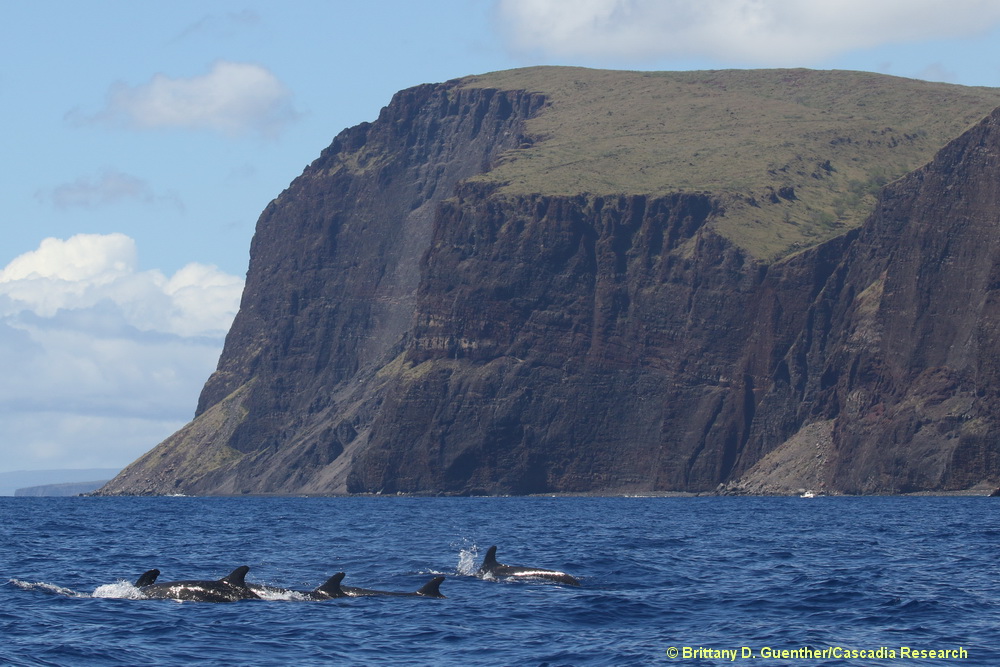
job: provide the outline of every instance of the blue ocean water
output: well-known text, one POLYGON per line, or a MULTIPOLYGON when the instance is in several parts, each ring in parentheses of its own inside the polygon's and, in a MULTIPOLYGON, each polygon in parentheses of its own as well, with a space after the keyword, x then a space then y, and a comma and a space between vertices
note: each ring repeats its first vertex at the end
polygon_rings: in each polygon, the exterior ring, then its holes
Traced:
POLYGON ((881 497, 853 498, 7 498, 0 500, 0 664, 8 665, 613 665, 754 666, 889 665, 1000 666, 1000 500, 985 498, 881 497), (437 573, 447 577, 440 589, 448 598, 349 598, 321 602, 257 600, 221 604, 121 598, 141 572, 156 567, 164 580, 220 578, 242 563, 250 566, 249 581, 310 590, 337 571, 346 571, 345 585, 412 592, 437 573), (500 562, 562 569, 580 578, 580 588, 543 582, 484 581, 471 575, 488 547, 496 543, 500 562))

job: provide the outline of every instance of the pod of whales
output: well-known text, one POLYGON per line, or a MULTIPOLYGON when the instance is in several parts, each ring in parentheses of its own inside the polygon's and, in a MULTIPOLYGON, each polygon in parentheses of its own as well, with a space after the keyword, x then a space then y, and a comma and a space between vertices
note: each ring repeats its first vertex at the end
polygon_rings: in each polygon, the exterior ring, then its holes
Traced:
POLYGON ((155 584, 160 572, 157 568, 146 571, 137 579, 134 585, 146 598, 185 600, 212 602, 224 602, 280 596, 309 600, 324 600, 347 597, 366 597, 381 596, 445 598, 439 588, 445 577, 437 576, 415 592, 398 592, 340 586, 345 574, 341 572, 334 575, 319 587, 310 591, 283 588, 269 585, 244 582, 249 566, 241 566, 220 580, 196 580, 178 581, 155 584))
MULTIPOLYGON (((373 597, 377 596, 400 597, 446 598, 439 589, 445 577, 436 575, 416 591, 389 591, 341 585, 346 573, 338 572, 317 588, 310 590, 299 590, 246 582, 249 566, 242 565, 220 579, 184 580, 157 583, 161 572, 157 569, 148 570, 138 577, 133 588, 120 581, 131 591, 124 594, 97 594, 93 597, 126 597, 148 599, 167 599, 183 601, 226 602, 257 599, 324 600, 351 597, 373 597)), ((481 565, 474 575, 480 579, 543 580, 575 586, 581 585, 576 578, 562 571, 541 568, 501 564, 496 559, 497 546, 492 546, 487 552, 481 565)), ((41 587, 48 589, 52 586, 33 585, 17 581, 17 585, 26 589, 41 587)), ((71 597, 89 597, 66 590, 71 597)), ((60 592, 65 590, 53 587, 60 592)))
POLYGON ((491 546, 484 558, 483 562, 476 575, 482 578, 511 578, 516 580, 541 579, 576 586, 580 585, 579 581, 574 577, 564 572, 540 568, 501 564, 496 559, 497 546, 491 546))

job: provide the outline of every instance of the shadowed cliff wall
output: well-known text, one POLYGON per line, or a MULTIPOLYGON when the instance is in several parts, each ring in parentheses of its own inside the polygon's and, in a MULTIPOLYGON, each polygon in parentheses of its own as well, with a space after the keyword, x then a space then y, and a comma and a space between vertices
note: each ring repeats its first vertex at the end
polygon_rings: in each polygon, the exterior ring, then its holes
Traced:
POLYGON ((618 492, 658 489, 709 490, 731 474, 744 452, 760 389, 766 389, 773 360, 783 355, 802 324, 807 306, 834 265, 827 258, 839 242, 769 269, 711 231, 710 222, 725 212, 705 193, 666 197, 495 197, 469 186, 441 210, 418 297, 418 316, 410 343, 393 370, 395 377, 351 478, 350 491, 442 491, 450 493, 618 492))

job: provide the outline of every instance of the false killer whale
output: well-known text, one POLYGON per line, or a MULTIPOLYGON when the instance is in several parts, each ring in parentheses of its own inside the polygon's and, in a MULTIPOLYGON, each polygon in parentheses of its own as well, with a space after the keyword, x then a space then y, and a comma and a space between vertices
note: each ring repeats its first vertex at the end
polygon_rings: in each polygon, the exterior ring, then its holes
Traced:
POLYGON ((348 596, 340 587, 340 581, 346 576, 343 571, 332 576, 323 584, 314 590, 308 591, 282 588, 273 586, 253 583, 247 584, 252 591, 259 596, 287 596, 291 595, 309 600, 326 600, 348 596))
POLYGON ((185 600, 212 602, 228 602, 247 599, 259 599, 259 596, 246 585, 245 580, 249 567, 244 565, 237 568, 228 575, 218 580, 191 580, 170 582, 159 584, 155 582, 161 571, 154 569, 143 573, 134 584, 146 598, 185 600))
POLYGON ((446 597, 439 590, 440 584, 444 581, 445 577, 441 576, 436 576, 415 592, 394 592, 360 588, 349 586, 340 586, 346 596, 355 597, 386 596, 402 596, 411 597, 416 596, 423 597, 442 598, 446 597))
POLYGON ((496 559, 497 546, 491 546, 486 555, 481 566, 475 576, 482 578, 495 578, 506 577, 519 580, 524 579, 543 579, 575 586, 580 586, 579 581, 574 577, 566 573, 559 571, 537 568, 501 564, 496 559))
POLYGON ((415 592, 397 592, 367 589, 340 585, 345 575, 342 571, 329 579, 321 586, 311 591, 296 590, 252 583, 247 586, 260 596, 268 596, 277 595, 281 596, 292 595, 311 600, 323 600, 346 597, 395 596, 415 596, 441 598, 446 597, 439 591, 439 585, 445 580, 443 576, 435 577, 415 592))

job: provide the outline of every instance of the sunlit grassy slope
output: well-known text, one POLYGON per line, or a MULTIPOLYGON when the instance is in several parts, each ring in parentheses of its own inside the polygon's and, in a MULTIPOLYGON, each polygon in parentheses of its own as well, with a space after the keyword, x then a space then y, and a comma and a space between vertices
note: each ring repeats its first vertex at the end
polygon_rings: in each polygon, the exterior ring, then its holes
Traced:
POLYGON ((509 152, 495 168, 477 178, 503 184, 501 192, 516 194, 663 194, 679 192, 710 192, 723 202, 726 214, 713 223, 720 232, 759 258, 770 261, 827 239, 861 223, 872 209, 880 186, 928 162, 938 150, 1000 104, 1000 89, 966 87, 859 72, 794 69, 675 72, 630 72, 561 67, 533 67, 466 78, 464 86, 527 90, 546 94, 551 104, 528 124, 534 144, 509 152))

